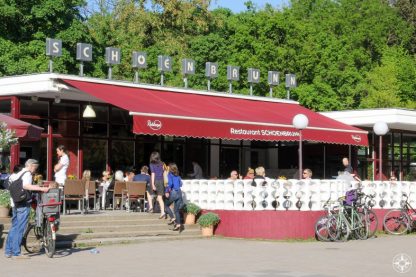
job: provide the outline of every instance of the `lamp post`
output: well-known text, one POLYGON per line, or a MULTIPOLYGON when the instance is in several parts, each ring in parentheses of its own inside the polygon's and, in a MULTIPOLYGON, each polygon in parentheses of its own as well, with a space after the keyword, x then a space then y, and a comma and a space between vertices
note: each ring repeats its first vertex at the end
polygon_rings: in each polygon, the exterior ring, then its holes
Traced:
POLYGON ((302 130, 306 128, 308 126, 309 122, 309 120, 307 116, 303 114, 297 114, 297 115, 293 117, 292 123, 295 128, 299 130, 299 150, 298 154, 299 160, 299 179, 303 178, 302 177, 303 168, 302 163, 302 130))
POLYGON ((375 134, 379 136, 379 180, 382 181, 382 136, 386 134, 389 130, 389 129, 388 125, 384 122, 376 122, 373 127, 373 130, 375 134))

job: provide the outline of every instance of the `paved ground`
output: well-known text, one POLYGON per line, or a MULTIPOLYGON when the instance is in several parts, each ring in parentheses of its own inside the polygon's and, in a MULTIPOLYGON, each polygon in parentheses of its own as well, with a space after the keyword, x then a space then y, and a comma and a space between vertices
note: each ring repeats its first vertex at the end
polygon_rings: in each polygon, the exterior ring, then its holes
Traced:
POLYGON ((55 258, 49 259, 44 255, 34 256, 28 260, 15 260, 7 259, 2 255, 0 259, 0 276, 4 277, 29 276, 69 276, 73 277, 92 276, 223 276, 231 277, 244 276, 314 277, 321 276, 416 276, 416 235, 401 236, 385 236, 364 241, 350 241, 346 243, 290 242, 261 241, 218 238, 160 242, 149 242, 137 244, 106 246, 97 248, 101 252, 97 254, 90 253, 90 248, 82 249, 59 250, 55 258), (413 268, 407 273, 398 273, 393 270, 392 261, 395 255, 401 253, 405 253, 413 259, 413 268))

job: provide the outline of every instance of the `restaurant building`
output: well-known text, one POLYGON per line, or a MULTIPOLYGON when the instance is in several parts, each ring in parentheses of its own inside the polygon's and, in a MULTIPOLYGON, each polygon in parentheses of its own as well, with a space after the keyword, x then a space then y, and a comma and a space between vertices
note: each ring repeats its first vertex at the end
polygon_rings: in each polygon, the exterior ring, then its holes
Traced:
POLYGON ((23 162, 30 157, 40 160, 40 172, 49 179, 53 179, 53 165, 56 161, 55 147, 62 144, 67 147, 70 159, 68 173, 79 177, 84 169, 91 169, 94 177, 99 177, 104 169, 123 169, 128 166, 139 168, 149 162, 150 153, 155 150, 160 151, 165 162, 176 161, 184 176, 192 170, 192 161, 198 162, 202 167, 206 177, 226 178, 231 170, 235 169, 244 174, 248 167, 264 166, 269 176, 275 177, 283 175, 290 179, 297 173, 299 140, 301 134, 304 142, 303 166, 314 170, 314 178, 331 178, 340 169, 342 156, 353 157, 368 146, 367 131, 340 122, 302 107, 297 101, 177 88, 59 74, 46 73, 0 78, 0 112, 43 128, 40 141, 22 141, 11 149, 11 165, 23 162), (305 114, 310 121, 304 131, 293 128, 292 120, 296 114, 305 114), (85 117, 88 104, 93 110, 96 117, 85 117))
POLYGON ((388 179, 393 173, 399 181, 412 181, 416 180, 416 110, 391 108, 390 109, 371 109, 323 112, 322 114, 343 123, 369 131, 369 148, 357 148, 357 167, 360 175, 364 178, 372 179, 371 176, 374 176, 378 164, 379 158, 380 137, 375 134, 373 130, 374 125, 378 122, 385 122, 389 128, 389 132, 383 136, 382 143, 382 161, 383 173, 388 179))

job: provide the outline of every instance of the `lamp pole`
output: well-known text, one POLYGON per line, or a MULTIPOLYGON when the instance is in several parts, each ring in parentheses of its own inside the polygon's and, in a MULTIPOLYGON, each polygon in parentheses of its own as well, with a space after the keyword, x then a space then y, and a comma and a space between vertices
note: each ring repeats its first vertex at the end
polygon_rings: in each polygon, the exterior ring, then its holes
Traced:
POLYGON ((309 124, 309 120, 307 116, 303 114, 297 114, 297 115, 293 117, 292 123, 295 128, 299 130, 299 151, 298 155, 299 159, 298 164, 299 162, 299 179, 302 179, 303 165, 302 138, 302 130, 306 128, 309 124))
POLYGON ((376 122, 373 127, 373 130, 375 134, 379 136, 379 181, 382 181, 382 136, 384 136, 389 130, 389 129, 388 125, 384 122, 376 122))

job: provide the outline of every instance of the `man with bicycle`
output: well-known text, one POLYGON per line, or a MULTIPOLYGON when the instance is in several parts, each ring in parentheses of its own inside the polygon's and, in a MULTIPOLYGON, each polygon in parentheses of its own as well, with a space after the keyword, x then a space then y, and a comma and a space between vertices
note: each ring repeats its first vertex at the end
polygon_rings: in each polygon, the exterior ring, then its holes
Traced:
MULTIPOLYGON (((12 211, 12 220, 6 243, 5 252, 5 258, 10 258, 23 259, 30 258, 27 256, 21 255, 21 243, 24 232, 28 221, 30 210, 30 204, 31 200, 30 193, 27 193, 27 197, 19 202, 15 202, 12 211)), ((14 177, 9 180, 10 184, 13 185, 13 182, 20 178, 22 179, 23 190, 28 191, 35 191, 48 192, 49 188, 47 187, 44 188, 37 185, 32 185, 33 179, 33 175, 36 171, 39 164, 37 160, 32 159, 28 159, 25 164, 25 167, 18 173, 14 177)))

